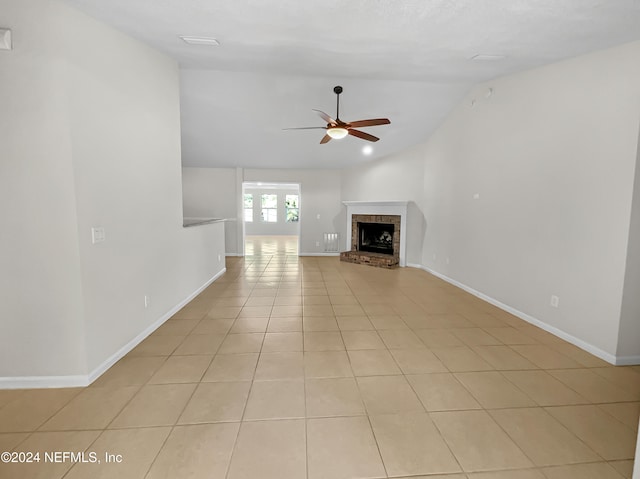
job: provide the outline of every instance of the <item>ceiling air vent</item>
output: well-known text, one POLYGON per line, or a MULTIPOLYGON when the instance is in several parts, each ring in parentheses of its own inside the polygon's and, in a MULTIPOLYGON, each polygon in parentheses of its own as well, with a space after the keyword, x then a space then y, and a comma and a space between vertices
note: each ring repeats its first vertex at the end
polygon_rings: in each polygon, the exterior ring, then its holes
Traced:
POLYGON ((496 54, 478 54, 470 58, 471 60, 476 61, 498 61, 502 60, 506 58, 504 55, 496 54))
POLYGON ((190 45, 214 46, 219 46, 220 42, 216 39, 212 37, 187 36, 182 36, 182 35, 178 37, 186 43, 190 45))

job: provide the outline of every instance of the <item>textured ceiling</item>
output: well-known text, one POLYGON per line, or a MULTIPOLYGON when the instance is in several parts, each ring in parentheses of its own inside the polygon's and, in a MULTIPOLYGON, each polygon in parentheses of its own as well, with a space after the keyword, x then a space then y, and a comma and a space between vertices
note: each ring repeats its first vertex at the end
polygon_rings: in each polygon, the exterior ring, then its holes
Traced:
POLYGON ((604 48, 640 39, 640 0, 216 0, 66 0, 70 4, 174 57, 181 66, 183 164, 193 166, 231 166, 284 168, 343 167, 396 152, 425 140, 472 85, 489 79, 604 48), (346 88, 341 98, 341 118, 348 120, 378 117, 390 117, 392 124, 365 129, 380 138, 371 156, 365 158, 360 150, 366 142, 351 137, 319 146, 322 131, 281 131, 288 126, 322 126, 324 122, 311 111, 312 107, 335 115, 335 97, 331 89, 338 84, 346 88), (212 36, 222 42, 220 47, 187 46, 177 35, 212 36), (476 54, 503 54, 501 61, 481 62, 469 60, 476 54))

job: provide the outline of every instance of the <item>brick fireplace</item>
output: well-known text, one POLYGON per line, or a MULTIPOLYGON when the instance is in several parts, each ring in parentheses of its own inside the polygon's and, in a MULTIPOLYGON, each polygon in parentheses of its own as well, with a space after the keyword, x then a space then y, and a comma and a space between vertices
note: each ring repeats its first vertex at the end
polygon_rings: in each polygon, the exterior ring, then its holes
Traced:
POLYGON ((394 268, 398 266, 405 266, 406 224, 406 212, 408 202, 398 201, 382 201, 376 202, 349 201, 343 202, 347 207, 347 251, 340 253, 341 261, 364 264, 387 268, 394 268))

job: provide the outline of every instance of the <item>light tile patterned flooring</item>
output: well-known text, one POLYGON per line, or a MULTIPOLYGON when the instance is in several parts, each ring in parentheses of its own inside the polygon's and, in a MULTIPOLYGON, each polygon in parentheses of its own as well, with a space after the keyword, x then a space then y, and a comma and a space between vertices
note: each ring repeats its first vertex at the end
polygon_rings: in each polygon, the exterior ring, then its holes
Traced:
POLYGON ((288 255, 297 256, 298 252, 298 236, 292 235, 245 235, 245 256, 259 256, 288 255))
POLYGON ((630 479, 640 410, 640 367, 615 368, 573 346, 419 270, 407 268, 390 271, 339 262, 337 258, 302 258, 280 253, 277 247, 273 253, 226 260, 228 272, 88 388, 0 392, 0 451, 94 451, 102 464, 47 463, 0 466, 0 478, 137 478, 320 479, 405 477, 439 479, 630 479), (104 452, 122 455, 122 463, 104 463, 104 452))

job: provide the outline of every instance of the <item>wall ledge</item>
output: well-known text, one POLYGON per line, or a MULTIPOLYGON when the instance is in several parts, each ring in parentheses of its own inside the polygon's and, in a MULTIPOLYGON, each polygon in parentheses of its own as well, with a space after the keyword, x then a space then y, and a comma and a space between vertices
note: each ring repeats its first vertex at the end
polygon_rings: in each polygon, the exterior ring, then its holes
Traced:
POLYGON ((560 329, 550 325, 534 317, 515 309, 501 302, 447 276, 420 264, 411 263, 406 266, 408 266, 423 270, 497 307, 562 339, 609 363, 613 365, 623 365, 640 364, 640 356, 631 356, 621 357, 615 356, 560 329))
POLYGON ((401 201, 397 200, 387 201, 366 201, 341 201, 346 206, 389 206, 393 207, 397 206, 404 207, 408 206, 409 201, 401 201))

